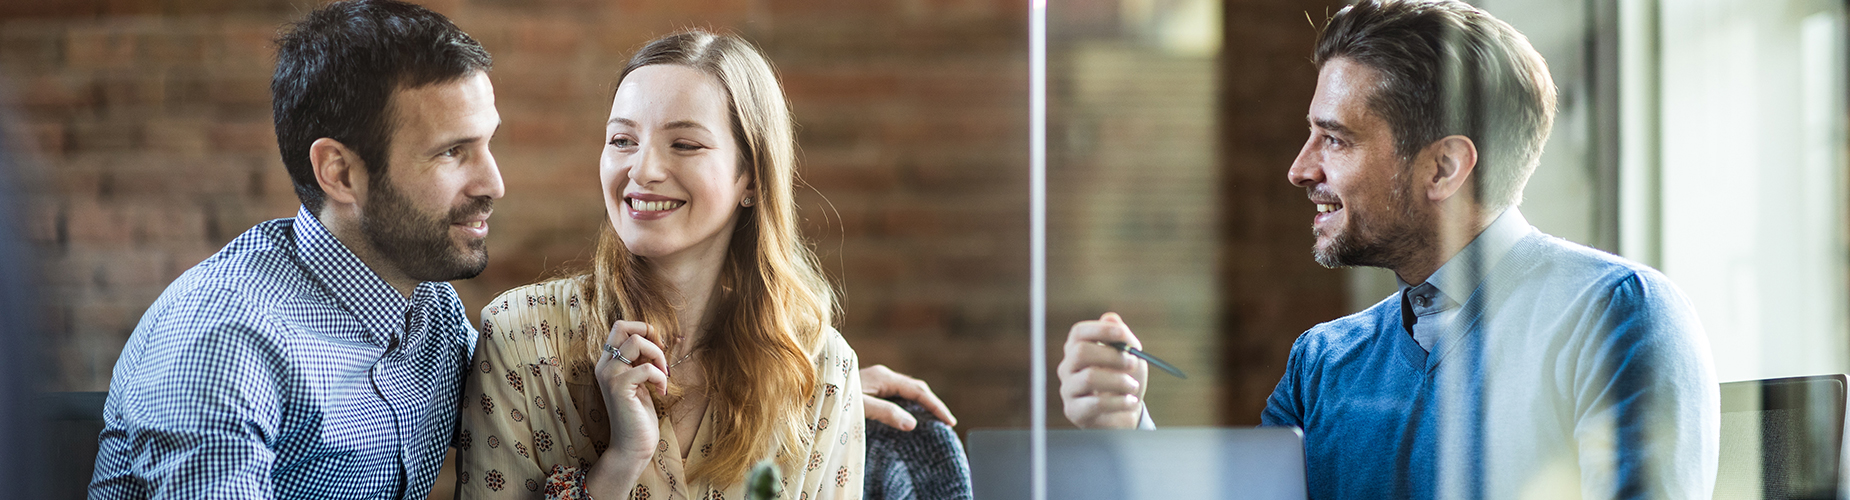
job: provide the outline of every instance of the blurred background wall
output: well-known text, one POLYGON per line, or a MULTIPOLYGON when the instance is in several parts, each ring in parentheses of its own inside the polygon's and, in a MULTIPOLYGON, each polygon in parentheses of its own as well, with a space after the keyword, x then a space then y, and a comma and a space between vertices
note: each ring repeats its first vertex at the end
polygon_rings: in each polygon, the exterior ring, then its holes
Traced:
MULTIPOLYGON (((802 192, 805 228, 844 294, 843 329, 868 363, 884 363, 932 382, 970 426, 1026 425, 1026 12, 1013 2, 988 0, 877 2, 816 0, 750 1, 439 0, 427 3, 479 39, 497 58, 493 78, 504 123, 493 144, 509 191, 496 212, 487 273, 455 284, 472 315, 499 291, 533 281, 585 257, 604 216, 595 175, 615 71, 642 42, 685 26, 732 30, 762 45, 781 73, 800 127, 804 179, 816 189, 802 192)), ((277 28, 319 4, 311 1, 51 0, 0 4, 0 62, 42 183, 30 194, 29 233, 50 260, 42 293, 53 305, 48 328, 57 368, 48 381, 52 390, 106 390, 114 361, 142 312, 171 280, 259 221, 293 215, 298 204, 277 155, 267 92, 277 28)))

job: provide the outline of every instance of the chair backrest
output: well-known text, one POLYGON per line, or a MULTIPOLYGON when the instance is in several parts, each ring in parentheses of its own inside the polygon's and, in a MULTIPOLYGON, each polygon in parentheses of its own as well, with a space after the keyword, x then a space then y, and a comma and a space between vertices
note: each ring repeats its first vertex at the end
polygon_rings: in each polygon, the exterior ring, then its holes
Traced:
POLYGON ((866 420, 866 465, 863 496, 865 500, 970 500, 972 496, 971 470, 962 444, 950 426, 938 420, 918 403, 901 399, 890 399, 913 415, 918 423, 912 431, 902 431, 871 419, 866 420))
POLYGON ((1843 374, 1721 383, 1721 458, 1715 493, 1715 499, 1785 500, 1790 499, 1836 499, 1840 481, 1839 477, 1845 425, 1847 379, 1843 374))

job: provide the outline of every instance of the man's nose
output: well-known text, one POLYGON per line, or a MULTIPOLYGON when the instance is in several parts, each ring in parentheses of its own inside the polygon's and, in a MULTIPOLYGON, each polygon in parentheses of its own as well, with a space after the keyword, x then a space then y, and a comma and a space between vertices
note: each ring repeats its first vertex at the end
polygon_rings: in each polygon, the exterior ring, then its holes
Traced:
POLYGON ((1306 143, 1288 170, 1288 181, 1294 185, 1307 188, 1324 181, 1324 175, 1320 165, 1314 155, 1310 143, 1306 143))
POLYGON ((501 175, 498 169, 498 164, 492 153, 485 150, 481 158, 481 165, 477 170, 476 178, 470 193, 471 197, 487 197, 491 199, 499 199, 505 195, 505 186, 501 175))

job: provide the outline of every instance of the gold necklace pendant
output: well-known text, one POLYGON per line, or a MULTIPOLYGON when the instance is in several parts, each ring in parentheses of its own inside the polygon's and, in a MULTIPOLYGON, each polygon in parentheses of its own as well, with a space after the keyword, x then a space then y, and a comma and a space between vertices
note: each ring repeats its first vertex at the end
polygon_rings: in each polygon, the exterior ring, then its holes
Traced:
POLYGON ((690 351, 679 359, 668 365, 668 367, 671 371, 675 366, 677 366, 688 360, 700 351, 696 349, 690 351))

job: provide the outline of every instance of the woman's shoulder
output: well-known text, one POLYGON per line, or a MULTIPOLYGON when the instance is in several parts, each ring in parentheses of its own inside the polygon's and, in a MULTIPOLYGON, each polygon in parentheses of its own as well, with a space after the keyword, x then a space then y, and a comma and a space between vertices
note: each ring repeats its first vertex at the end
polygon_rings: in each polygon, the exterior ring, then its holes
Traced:
POLYGON ((828 375, 840 375, 845 377, 858 369, 858 360, 855 352, 841 333, 832 327, 825 326, 812 356, 813 360, 820 373, 829 379, 828 375))
POLYGON ((852 355, 854 351, 840 332, 831 326, 824 326, 821 333, 815 337, 808 349, 813 359, 827 356, 833 356, 852 355))
POLYGON ((525 310, 561 309, 572 310, 580 309, 583 302, 581 291, 582 277, 568 277, 530 284, 507 290, 496 296, 482 311, 482 316, 486 317, 525 310))
POLYGON ((485 347, 490 349, 505 348, 512 344, 531 345, 538 355, 547 356, 559 351, 572 334, 583 328, 584 312, 580 278, 565 278, 522 286, 501 293, 481 310, 481 330, 486 346, 478 345, 478 349, 485 347))

